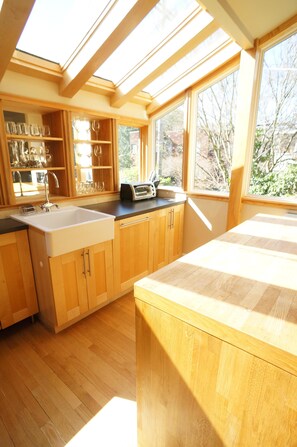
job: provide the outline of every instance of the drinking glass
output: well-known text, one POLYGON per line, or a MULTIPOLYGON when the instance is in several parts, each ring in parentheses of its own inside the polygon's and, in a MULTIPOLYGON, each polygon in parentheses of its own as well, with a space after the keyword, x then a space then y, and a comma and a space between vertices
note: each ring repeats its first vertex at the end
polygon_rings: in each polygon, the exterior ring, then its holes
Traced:
POLYGON ((103 153, 102 148, 102 146, 100 145, 95 145, 94 148, 94 154, 97 158, 98 160, 97 165, 100 166, 101 162, 101 158, 103 153))
POLYGON ((33 123, 34 124, 30 124, 30 134, 33 136, 39 136, 40 134, 40 130, 38 125, 33 123))
POLYGON ((92 120, 91 127, 92 125, 92 130, 95 132, 96 136, 96 140, 98 140, 100 127, 100 123, 99 120, 92 120))
POLYGON ((9 142, 9 149, 10 159, 10 163, 12 167, 19 167, 20 164, 18 146, 18 142, 14 140, 13 140, 9 142))
POLYGON ((45 137, 51 136, 49 135, 51 134, 49 125, 43 125, 41 126, 40 127, 40 134, 45 137))
POLYGON ((26 123, 17 123, 16 127, 17 129, 17 134, 20 135, 29 135, 30 133, 29 125, 26 123))
POLYGON ((6 128, 6 132, 9 134, 15 135, 17 134, 17 130, 16 123, 12 121, 9 121, 5 123, 6 128))

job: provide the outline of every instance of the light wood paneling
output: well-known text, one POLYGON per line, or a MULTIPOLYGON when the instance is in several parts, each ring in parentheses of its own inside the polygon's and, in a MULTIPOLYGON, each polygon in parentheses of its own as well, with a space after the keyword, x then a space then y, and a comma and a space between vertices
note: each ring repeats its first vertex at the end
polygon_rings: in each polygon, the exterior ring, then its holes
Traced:
POLYGON ((138 417, 138 447, 184 446, 191 447, 228 447, 281 446, 292 447, 296 445, 297 433, 297 377, 223 341, 137 299, 137 395, 138 417))

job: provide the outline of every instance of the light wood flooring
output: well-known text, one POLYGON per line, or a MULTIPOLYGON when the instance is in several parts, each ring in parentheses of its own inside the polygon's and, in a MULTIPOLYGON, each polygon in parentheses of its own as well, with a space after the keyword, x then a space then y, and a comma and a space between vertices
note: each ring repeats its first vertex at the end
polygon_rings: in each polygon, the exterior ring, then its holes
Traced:
MULTIPOLYGON (((27 320, 0 332, 0 446, 31 446, 54 446, 77 445, 88 446, 93 445, 105 447, 113 445, 110 440, 105 442, 99 437, 104 430, 117 432, 119 419, 123 421, 124 413, 128 414, 135 402, 135 322, 133 293, 131 293, 108 305, 82 321, 56 335, 52 334, 37 321, 33 324, 27 320), (114 419, 112 427, 107 427, 107 417, 114 419), (118 413, 112 411, 113 404, 118 403, 118 413), (88 426, 90 439, 83 437, 88 435, 88 426), (74 436, 80 431, 80 436, 74 436)), ((132 427, 136 429, 135 413, 132 408, 132 427)), ((123 439, 120 447, 126 445, 123 439)))

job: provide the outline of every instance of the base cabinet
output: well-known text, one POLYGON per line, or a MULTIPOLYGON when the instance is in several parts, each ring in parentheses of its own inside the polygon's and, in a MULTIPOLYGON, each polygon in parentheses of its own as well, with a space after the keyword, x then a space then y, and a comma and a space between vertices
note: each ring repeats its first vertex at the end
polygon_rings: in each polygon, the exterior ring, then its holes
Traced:
POLYGON ((113 295, 113 248, 111 240, 55 257, 48 257, 43 233, 30 227, 29 232, 31 249, 40 311, 39 316, 40 320, 50 329, 58 332, 98 309, 110 301, 113 295))
POLYGON ((162 209, 154 213, 155 228, 154 241, 154 270, 161 268, 179 258, 182 254, 183 230, 184 208, 184 204, 168 208, 162 209))
POLYGON ((112 276, 112 242, 108 241, 93 246, 55 257, 49 259, 57 324, 61 326, 82 315, 90 311, 95 309, 108 302, 112 295, 113 285, 112 276))
POLYGON ((133 287, 134 282, 153 271, 153 213, 147 213, 145 214, 125 219, 115 222, 114 257, 115 287, 115 291, 116 297, 133 287))
POLYGON ((0 325, 2 329, 37 313, 38 309, 30 251, 26 229, 21 231, 13 232, 0 235, 0 325))

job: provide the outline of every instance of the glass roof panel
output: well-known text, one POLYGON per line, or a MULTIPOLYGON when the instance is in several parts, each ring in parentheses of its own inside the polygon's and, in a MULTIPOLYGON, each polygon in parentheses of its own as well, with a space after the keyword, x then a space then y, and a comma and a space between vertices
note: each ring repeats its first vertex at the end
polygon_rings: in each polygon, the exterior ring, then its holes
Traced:
POLYGON ((36 0, 29 18, 17 45, 17 49, 31 54, 63 65, 71 55, 109 2, 109 0, 36 0))
POLYGON ((166 88, 177 79, 201 61, 213 51, 230 38, 221 28, 212 34, 194 49, 181 59, 177 63, 167 70, 160 76, 143 89, 153 97, 157 96, 164 88, 166 88))
POLYGON ((160 0, 156 6, 152 10, 145 18, 130 34, 121 44, 117 49, 95 73, 94 75, 105 79, 112 80, 116 86, 129 71, 133 68, 166 37, 194 11, 200 8, 197 0, 160 0))

